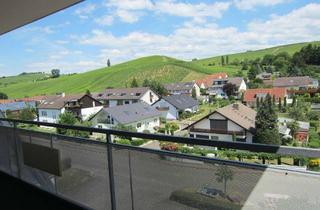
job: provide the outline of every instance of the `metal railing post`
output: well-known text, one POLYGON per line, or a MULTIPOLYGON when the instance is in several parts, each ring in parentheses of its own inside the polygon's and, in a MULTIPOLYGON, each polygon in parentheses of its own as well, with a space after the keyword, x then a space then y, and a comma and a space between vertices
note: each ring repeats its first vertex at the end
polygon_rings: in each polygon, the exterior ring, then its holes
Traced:
POLYGON ((113 163, 113 159, 111 143, 111 134, 109 133, 106 134, 107 149, 108 163, 109 181, 110 190, 111 200, 111 206, 112 210, 116 210, 116 206, 115 189, 114 176, 113 163))
POLYGON ((129 172, 130 182, 130 186, 131 198, 132 210, 134 210, 134 202, 133 189, 133 185, 132 174, 132 170, 131 157, 131 153, 129 149, 128 152, 128 158, 129 164, 128 162, 129 166, 129 172))
POLYGON ((21 176, 21 166, 20 162, 22 161, 19 150, 18 146, 19 147, 16 133, 17 127, 17 122, 13 122, 13 137, 15 150, 16 154, 17 170, 17 174, 19 179, 23 178, 21 176))

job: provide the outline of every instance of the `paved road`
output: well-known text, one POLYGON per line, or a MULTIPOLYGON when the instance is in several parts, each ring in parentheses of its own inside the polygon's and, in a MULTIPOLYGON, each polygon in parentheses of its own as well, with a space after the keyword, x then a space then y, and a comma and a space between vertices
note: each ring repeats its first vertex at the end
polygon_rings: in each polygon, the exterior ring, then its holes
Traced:
MULTIPOLYGON (((178 210, 193 209, 168 199, 173 191, 188 188, 199 189, 202 187, 207 186, 223 190, 223 184, 216 181, 215 173, 216 173, 218 166, 214 164, 191 161, 187 162, 180 159, 172 158, 165 158, 158 155, 141 152, 131 151, 130 153, 132 168, 132 172, 134 203, 135 209, 152 209, 156 210, 171 209, 180 209, 178 210)), ((71 175, 66 171, 62 177, 58 179, 58 192, 70 198, 96 209, 110 209, 107 159, 106 148, 102 146, 68 142, 59 140, 54 142, 53 147, 60 148, 63 158, 72 158, 72 169, 77 169, 78 173, 71 175)), ((320 176, 310 175, 302 173, 290 173, 286 174, 284 170, 270 170, 264 171, 253 169, 234 167, 230 167, 234 174, 233 180, 228 182, 227 187, 227 191, 230 196, 237 199, 246 204, 244 209, 248 209, 251 204, 260 205, 258 209, 264 209, 260 206, 271 198, 289 196, 289 198, 298 198, 304 202, 309 201, 315 202, 319 200, 320 176)), ((114 149, 113 153, 117 203, 118 209, 131 209, 131 204, 129 158, 129 154, 127 150, 114 149)), ((294 202, 289 202, 288 209, 299 209, 294 202)), ((33 142, 38 141, 33 138, 33 142)))

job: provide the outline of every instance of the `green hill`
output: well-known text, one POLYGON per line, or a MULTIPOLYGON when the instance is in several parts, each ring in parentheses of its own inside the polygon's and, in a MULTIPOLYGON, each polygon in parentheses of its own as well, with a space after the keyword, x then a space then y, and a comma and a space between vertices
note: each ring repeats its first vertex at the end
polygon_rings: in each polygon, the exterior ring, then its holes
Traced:
POLYGON ((197 79, 202 77, 206 74, 211 73, 210 71, 184 61, 179 60, 163 56, 149 56, 113 66, 109 68, 104 68, 79 74, 69 75, 63 75, 55 79, 49 79, 41 81, 26 82, 22 82, 4 87, 0 87, 0 92, 4 92, 11 98, 30 96, 44 94, 54 94, 58 92, 75 93, 84 93, 88 88, 91 92, 100 91, 108 87, 123 87, 127 84, 129 85, 133 78, 136 78, 141 85, 144 79, 155 79, 160 82, 165 83, 181 81, 188 81, 197 79))
POLYGON ((32 83, 36 81, 42 80, 48 77, 49 77, 49 75, 44 73, 38 72, 34 73, 23 73, 19 75, 15 76, 3 77, 0 78, 0 88, 9 86, 20 83, 32 83))
MULTIPOLYGON (((229 63, 233 62, 236 58, 238 61, 242 61, 246 59, 251 60, 253 60, 257 58, 262 58, 264 55, 269 54, 275 55, 281 52, 287 52, 291 55, 298 51, 303 47, 309 44, 311 44, 320 45, 320 41, 317 41, 313 42, 309 42, 292 44, 273 47, 271 48, 264 49, 252 51, 242 52, 243 53, 230 54, 228 55, 229 59, 229 63)), ((216 56, 211 58, 202 59, 195 61, 191 62, 194 64, 201 66, 206 69, 209 70, 214 70, 219 66, 221 62, 221 57, 226 55, 222 55, 220 56, 216 56), (215 66, 209 66, 207 65, 214 63, 215 63, 215 66)))
MULTIPOLYGON (((188 62, 164 56, 149 56, 109 67, 83 73, 70 75, 63 75, 55 79, 47 78, 47 74, 26 74, 13 77, 0 78, 0 92, 4 92, 11 98, 30 96, 45 94, 54 94, 58 92, 75 93, 81 93, 90 90, 91 92, 100 91, 108 87, 124 87, 129 85, 133 78, 136 78, 140 84, 146 79, 155 79, 160 82, 165 83, 184 81, 191 81, 202 77, 207 74, 218 72, 226 72, 231 76, 235 75, 242 66, 236 66, 230 65, 224 66, 220 66, 220 56, 188 62), (215 64, 214 66, 210 65, 213 61, 215 64)), ((255 51, 251 51, 229 55, 229 63, 236 59, 240 61, 246 59, 254 59, 258 57, 262 57, 266 54, 276 54, 280 52, 288 52, 290 55, 310 43, 301 43, 281 46, 255 51)), ((311 43, 320 45, 320 41, 311 43)))

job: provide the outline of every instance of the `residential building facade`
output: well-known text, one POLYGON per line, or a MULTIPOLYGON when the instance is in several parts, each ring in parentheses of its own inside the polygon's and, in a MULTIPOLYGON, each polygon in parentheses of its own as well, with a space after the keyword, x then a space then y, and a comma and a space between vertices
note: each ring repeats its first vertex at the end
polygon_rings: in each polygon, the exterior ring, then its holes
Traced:
POLYGON ((102 103, 106 107, 111 107, 128 104, 131 104, 139 102, 143 102, 150 105, 159 100, 159 97, 154 91, 147 87, 139 87, 137 88, 124 88, 106 89, 103 93, 99 93, 93 94, 93 97, 102 103))
POLYGON ((149 105, 144 103, 132 103, 134 104, 129 104, 112 107, 107 108, 103 108, 100 112, 90 119, 94 127, 110 129, 120 124, 126 126, 130 126, 134 128, 139 132, 147 132, 154 133, 156 128, 160 126, 160 119, 161 113, 157 110, 149 105))
POLYGON ((199 102, 190 96, 182 94, 183 95, 173 95, 164 97, 154 104, 153 103, 153 107, 154 107, 162 113, 162 117, 168 120, 174 120, 179 119, 179 115, 184 112, 189 112, 194 113, 198 111, 199 111, 199 102))
POLYGON ((319 83, 317 79, 314 79, 308 76, 303 76, 299 77, 282 77, 276 78, 273 82, 273 87, 279 87, 288 89, 299 90, 306 90, 310 88, 317 88, 319 87, 319 83))
POLYGON ((57 123, 60 115, 66 111, 73 113, 79 120, 86 120, 92 115, 100 111, 103 107, 101 103, 93 98, 89 95, 80 94, 76 95, 67 95, 63 94, 61 95, 48 97, 45 101, 38 105, 38 121, 44 122, 57 123))
POLYGON ((255 132, 255 123, 256 111, 244 105, 239 103, 235 103, 216 110, 208 115, 192 124, 184 129, 189 131, 189 136, 193 138, 200 138, 213 140, 226 141, 234 141, 241 142, 252 143, 255 132))
POLYGON ((167 90, 170 95, 176 95, 185 94, 191 96, 192 96, 192 91, 194 91, 196 97, 198 98, 200 95, 200 89, 196 82, 181 82, 179 83, 173 83, 164 85, 165 89, 167 90))
POLYGON ((278 104, 281 98, 282 104, 284 100, 287 100, 288 105, 291 100, 288 99, 287 90, 284 88, 261 88, 259 89, 249 89, 244 93, 243 102, 245 104, 250 107, 256 107, 256 103, 258 98, 259 100, 263 99, 269 94, 272 98, 275 97, 275 103, 278 104))

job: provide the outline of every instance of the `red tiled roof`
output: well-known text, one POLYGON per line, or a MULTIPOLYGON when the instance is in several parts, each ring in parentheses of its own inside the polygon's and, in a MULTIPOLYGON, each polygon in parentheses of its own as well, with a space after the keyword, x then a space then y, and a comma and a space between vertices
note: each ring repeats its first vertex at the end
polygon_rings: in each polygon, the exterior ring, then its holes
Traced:
POLYGON ((256 95, 259 94, 268 94, 272 96, 274 95, 276 99, 282 98, 283 99, 287 94, 287 92, 285 88, 267 88, 265 89, 249 89, 245 92, 243 101, 244 100, 246 102, 252 102, 256 101, 256 95))
POLYGON ((221 79, 228 78, 228 75, 227 74, 222 72, 223 73, 217 73, 209 75, 201 79, 197 80, 196 81, 196 82, 199 87, 200 87, 203 83, 206 89, 207 88, 211 86, 213 82, 213 80, 217 79, 221 79))

